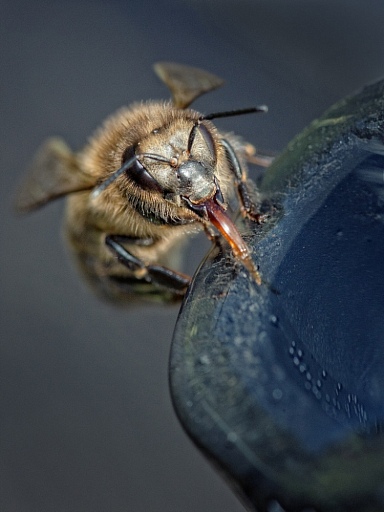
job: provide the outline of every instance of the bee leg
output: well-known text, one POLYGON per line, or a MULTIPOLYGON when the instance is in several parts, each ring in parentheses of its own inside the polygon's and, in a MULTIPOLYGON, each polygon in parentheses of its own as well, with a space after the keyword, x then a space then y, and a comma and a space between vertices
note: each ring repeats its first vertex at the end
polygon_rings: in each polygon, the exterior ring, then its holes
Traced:
POLYGON ((143 261, 132 254, 120 244, 129 240, 132 244, 132 238, 123 237, 116 235, 108 235, 105 240, 106 244, 109 248, 117 257, 122 264, 135 274, 136 279, 142 280, 165 289, 179 296, 184 295, 190 283, 191 278, 184 274, 172 270, 166 267, 159 265, 146 265, 143 261))
POLYGON ((247 178, 241 167, 240 163, 234 150, 230 143, 226 139, 221 139, 221 143, 224 147, 234 176, 242 208, 242 215, 249 218, 260 224, 263 222, 264 215, 260 213, 251 197, 251 193, 247 182, 247 178))

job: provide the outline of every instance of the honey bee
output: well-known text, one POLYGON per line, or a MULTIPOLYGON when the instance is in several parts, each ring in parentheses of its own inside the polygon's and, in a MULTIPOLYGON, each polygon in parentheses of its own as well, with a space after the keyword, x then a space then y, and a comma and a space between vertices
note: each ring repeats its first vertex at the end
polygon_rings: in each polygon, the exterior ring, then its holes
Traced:
MULTIPOLYGON (((265 106, 204 115, 188 107, 197 97, 222 85, 223 81, 215 75, 199 69, 173 63, 161 62, 154 65, 155 72, 171 91, 172 101, 148 101, 121 108, 104 122, 82 151, 74 154, 61 138, 49 138, 41 147, 19 193, 16 206, 19 211, 30 211, 62 196, 67 196, 65 220, 65 235, 84 276, 102 296, 115 301, 131 301, 138 298, 168 302, 179 300, 185 294, 191 277, 173 269, 178 267, 183 245, 190 234, 203 229, 212 241, 217 240, 217 232, 228 242, 236 259, 244 266, 258 285, 262 281, 248 247, 227 212, 228 202, 236 189, 242 215, 256 221, 260 218, 253 199, 247 173, 246 159, 257 158, 251 146, 232 134, 221 134, 211 120, 218 118, 267 111, 265 106)), ((268 165, 260 156, 258 163, 268 165)))

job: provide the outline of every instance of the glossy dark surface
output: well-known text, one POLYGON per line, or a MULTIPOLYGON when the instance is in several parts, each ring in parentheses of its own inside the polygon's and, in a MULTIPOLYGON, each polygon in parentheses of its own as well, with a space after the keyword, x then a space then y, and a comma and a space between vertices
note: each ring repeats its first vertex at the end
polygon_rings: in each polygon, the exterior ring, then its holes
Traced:
POLYGON ((226 250, 225 256, 214 251, 200 269, 181 311, 175 332, 170 364, 171 389, 176 410, 185 428, 200 447, 232 480, 251 509, 272 510, 361 511, 384 510, 384 441, 382 435, 384 418, 384 82, 379 82, 330 109, 292 142, 265 175, 260 189, 270 204, 271 218, 262 227, 254 226, 250 243, 264 281, 262 286, 257 286, 226 250))

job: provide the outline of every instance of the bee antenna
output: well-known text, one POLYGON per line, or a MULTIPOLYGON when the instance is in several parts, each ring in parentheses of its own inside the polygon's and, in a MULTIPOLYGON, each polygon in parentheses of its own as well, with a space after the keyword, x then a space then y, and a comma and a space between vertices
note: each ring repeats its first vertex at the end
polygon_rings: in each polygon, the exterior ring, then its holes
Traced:
MULTIPOLYGON (((220 118, 236 116, 245 114, 262 112, 264 113, 268 111, 268 107, 265 105, 259 105, 261 106, 252 107, 244 109, 240 109, 229 111, 218 112, 205 115, 199 117, 195 122, 190 132, 188 139, 187 150, 190 154, 197 130, 200 129, 200 123, 205 120, 210 120, 220 118)), ((204 138, 206 138, 204 135, 203 133, 204 138)), ((207 140, 208 146, 209 144, 207 140)))
POLYGON ((137 157, 141 156, 147 158, 157 161, 169 164, 170 166, 171 164, 171 163, 170 159, 158 154, 146 153, 142 153, 135 156, 137 156, 137 157))
POLYGON ((268 107, 265 105, 261 105, 259 106, 253 107, 228 111, 218 112, 213 113, 202 116, 199 119, 199 121, 216 119, 218 118, 229 117, 247 114, 252 113, 257 113, 261 112, 265 113, 268 111, 268 107))
POLYGON ((91 193, 91 198, 94 199, 96 198, 110 185, 120 176, 130 168, 140 156, 161 162, 170 164, 170 160, 162 155, 147 153, 140 153, 127 160, 123 165, 123 166, 114 172, 107 178, 96 187, 94 189, 91 193))
POLYGON ((111 184, 122 174, 136 161, 137 156, 136 155, 131 158, 125 162, 123 166, 114 172, 107 178, 96 187, 94 189, 91 194, 91 198, 94 199, 97 197, 111 184))

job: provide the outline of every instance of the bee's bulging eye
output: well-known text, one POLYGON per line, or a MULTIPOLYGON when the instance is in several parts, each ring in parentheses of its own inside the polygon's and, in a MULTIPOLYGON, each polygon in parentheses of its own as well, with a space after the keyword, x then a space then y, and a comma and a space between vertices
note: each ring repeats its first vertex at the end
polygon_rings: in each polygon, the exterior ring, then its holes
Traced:
POLYGON ((130 145, 125 151, 123 155, 122 162, 123 164, 129 160, 133 159, 132 163, 125 171, 128 178, 135 183, 141 188, 148 191, 153 192, 158 192, 162 193, 163 190, 159 183, 153 178, 142 164, 135 156, 135 147, 130 145))
POLYGON ((214 141, 211 133, 207 127, 203 123, 199 123, 199 130, 204 139, 209 151, 212 156, 213 160, 216 161, 216 151, 214 141))
POLYGON ((187 154, 190 154, 196 137, 197 131, 202 136, 210 154, 212 158, 213 162, 216 162, 217 158, 215 145, 212 134, 207 126, 198 120, 193 126, 189 134, 187 146, 187 154))

